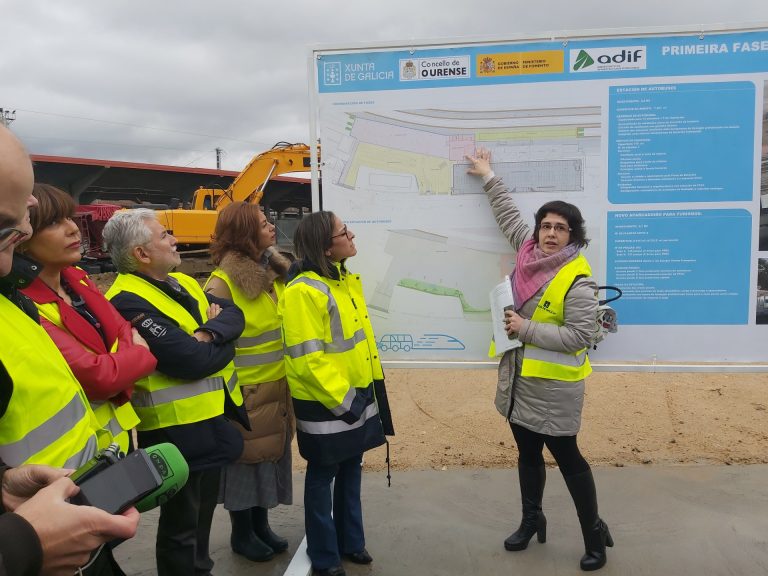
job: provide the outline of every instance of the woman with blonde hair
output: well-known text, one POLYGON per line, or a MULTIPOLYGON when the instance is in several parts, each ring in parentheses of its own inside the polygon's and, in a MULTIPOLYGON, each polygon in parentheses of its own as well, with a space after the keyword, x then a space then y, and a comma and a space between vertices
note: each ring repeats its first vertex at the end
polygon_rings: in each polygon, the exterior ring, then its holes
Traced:
POLYGON ((294 423, 289 391, 286 379, 279 317, 277 307, 290 262, 275 249, 275 228, 257 205, 236 201, 226 207, 219 216, 210 250, 216 268, 206 284, 205 291, 217 297, 232 300, 245 314, 246 327, 236 345, 235 365, 251 427, 250 432, 238 425, 246 444, 240 460, 224 468, 220 500, 229 511, 232 525, 231 546, 234 551, 254 561, 266 561, 288 548, 288 542, 274 533, 269 526, 267 509, 292 502, 291 451, 294 423))

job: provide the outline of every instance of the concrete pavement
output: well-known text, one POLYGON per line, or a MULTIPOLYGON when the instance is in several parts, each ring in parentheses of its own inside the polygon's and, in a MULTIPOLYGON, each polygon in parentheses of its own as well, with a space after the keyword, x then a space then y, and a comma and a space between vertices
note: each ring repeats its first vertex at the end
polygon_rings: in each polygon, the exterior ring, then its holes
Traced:
MULTIPOLYGON (((462 470, 393 472, 392 486, 388 489, 384 472, 363 474, 363 505, 367 546, 375 560, 371 566, 346 565, 348 576, 377 575, 451 576, 456 575, 578 575, 583 545, 575 511, 558 469, 549 469, 543 507, 548 520, 548 543, 540 545, 534 538, 525 552, 505 552, 502 541, 519 523, 520 505, 516 470, 462 470)), ((768 573, 768 466, 702 466, 594 468, 601 514, 610 527, 616 546, 608 551, 608 563, 600 575, 755 575, 768 573)), ((218 507, 211 538, 215 575, 282 575, 303 537, 303 473, 294 477, 295 505, 272 510, 270 518, 274 530, 290 540, 289 552, 268 563, 255 564, 233 554, 229 548, 229 521, 225 509, 218 507)), ((154 575, 154 541, 157 512, 143 514, 139 536, 117 548, 115 554, 127 575, 154 575)))

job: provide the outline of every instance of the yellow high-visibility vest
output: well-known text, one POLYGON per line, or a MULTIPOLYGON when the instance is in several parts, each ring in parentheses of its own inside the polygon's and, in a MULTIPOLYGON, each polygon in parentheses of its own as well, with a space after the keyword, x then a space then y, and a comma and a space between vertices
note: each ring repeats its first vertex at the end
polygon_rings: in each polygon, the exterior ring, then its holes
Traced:
MULTIPOLYGON (((126 402, 119 406, 109 401, 88 401, 101 427, 109 430, 113 437, 114 442, 118 443, 123 452, 127 452, 130 444, 130 430, 137 426, 139 418, 131 404, 126 402)), ((60 311, 57 302, 43 303, 35 303, 41 316, 63 330, 68 331, 61 319, 60 311)), ((116 352, 118 348, 118 342, 116 338, 110 348, 110 352, 116 352)), ((95 354, 98 353, 90 349, 78 340, 83 347, 95 354)))
MULTIPOLYGON (((233 362, 230 361, 223 369, 199 380, 191 381, 170 377, 157 371, 137 382, 131 401, 140 419, 137 429, 143 431, 202 421, 223 414, 224 409, 225 393, 229 395, 236 406, 242 405, 243 400, 233 362)), ((144 299, 164 315, 177 321, 180 328, 190 335, 201 326, 198 321, 180 304, 171 298, 156 286, 134 274, 120 274, 105 295, 110 300, 123 291, 134 293, 144 299)), ((206 296, 195 279, 180 273, 171 274, 198 303, 201 318, 205 321, 208 304, 206 296)))
MULTIPOLYGON (((317 401, 334 414, 344 413, 356 395, 356 389, 370 387, 374 379, 384 378, 359 276, 352 274, 342 274, 339 280, 328 279, 310 271, 301 274, 291 281, 279 303, 280 314, 283 319, 286 371, 292 397, 299 400, 317 401), (322 323, 317 323, 318 315, 317 310, 327 310, 322 323), (295 295, 287 305, 289 290, 295 295)), ((304 422, 297 407, 297 428, 311 433, 334 433, 342 431, 349 425, 341 421, 327 422, 304 422)), ((368 419, 378 415, 376 403, 370 405, 363 418, 368 419)))
POLYGON ((32 320, 6 297, 0 295, 0 351, 3 365, 13 383, 13 390, 8 406, 0 421, 0 457, 7 464, 14 466, 25 464, 44 464, 56 467, 77 468, 112 442, 112 434, 101 428, 80 385, 60 352, 43 328, 32 320))
MULTIPOLYGON (((586 348, 571 353, 548 350, 526 343, 524 349, 524 354, 521 371, 522 377, 534 377, 565 381, 578 381, 587 377, 592 371, 586 348)), ((585 257, 579 254, 575 259, 563 266, 547 287, 539 301, 531 321, 555 324, 560 326, 564 325, 564 314, 565 296, 578 276, 591 276, 591 269, 585 257)))
MULTIPOLYGON (((245 315, 245 329, 236 344, 236 355, 234 361, 240 386, 244 386, 275 381, 285 376, 285 369, 281 328, 281 320, 278 314, 277 303, 266 291, 262 291, 256 298, 248 298, 223 270, 217 268, 212 273, 210 278, 217 277, 227 284, 234 302, 245 315)), ((282 294, 285 284, 278 278, 273 285, 278 297, 282 294)))

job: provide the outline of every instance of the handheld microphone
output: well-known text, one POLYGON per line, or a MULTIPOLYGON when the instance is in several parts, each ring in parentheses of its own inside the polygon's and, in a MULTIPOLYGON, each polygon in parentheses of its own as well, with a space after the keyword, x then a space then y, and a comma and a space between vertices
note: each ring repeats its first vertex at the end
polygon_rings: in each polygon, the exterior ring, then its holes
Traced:
POLYGON ((182 489, 188 480, 189 472, 188 464, 175 445, 168 443, 162 443, 143 449, 148 455, 150 461, 162 479, 162 484, 138 501, 135 505, 139 512, 145 512, 163 504, 172 498, 178 491, 182 489))
POLYGON ((72 475, 72 479, 80 488, 80 492, 70 499, 73 504, 90 505, 100 508, 112 514, 119 513, 134 505, 141 513, 150 510, 166 502, 176 494, 186 483, 189 473, 188 465, 176 446, 169 443, 162 443, 145 449, 139 449, 124 456, 120 453, 115 453, 112 446, 102 451, 72 475))

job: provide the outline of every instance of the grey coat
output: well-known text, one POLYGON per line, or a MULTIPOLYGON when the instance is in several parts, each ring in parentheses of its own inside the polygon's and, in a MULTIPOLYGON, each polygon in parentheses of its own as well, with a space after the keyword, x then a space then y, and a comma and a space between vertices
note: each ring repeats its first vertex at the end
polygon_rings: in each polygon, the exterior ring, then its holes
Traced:
MULTIPOLYGON (((563 326, 530 321, 535 309, 548 284, 544 286, 517 311, 524 320, 518 336, 525 346, 505 352, 499 364, 497 390, 495 403, 497 410, 511 422, 538 433, 554 436, 575 436, 580 427, 584 393, 584 380, 568 382, 549 379, 520 376, 526 343, 530 343, 545 349, 562 352, 573 352, 589 347, 596 330, 597 296, 597 285, 592 277, 583 277, 576 280, 566 295, 563 326)), ((499 177, 493 177, 484 187, 497 223, 516 252, 533 231, 523 220, 510 192, 499 177)))

